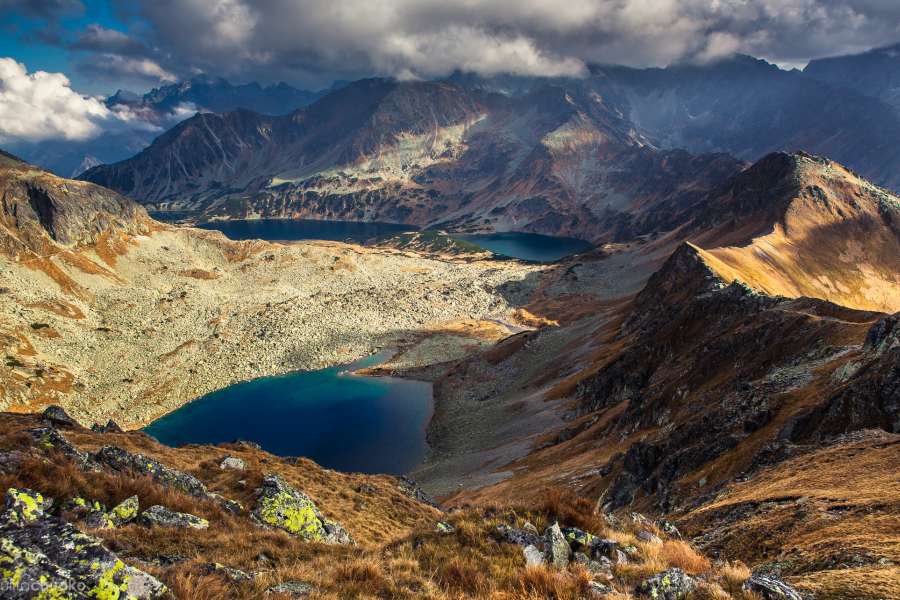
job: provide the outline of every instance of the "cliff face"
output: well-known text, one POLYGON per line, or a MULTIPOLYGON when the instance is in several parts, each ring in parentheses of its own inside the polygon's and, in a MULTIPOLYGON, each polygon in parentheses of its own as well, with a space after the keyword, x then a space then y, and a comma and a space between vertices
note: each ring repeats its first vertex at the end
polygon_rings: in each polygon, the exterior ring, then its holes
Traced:
POLYGON ((52 246, 71 247, 96 243, 100 236, 120 233, 135 234, 146 232, 151 223, 146 211, 136 203, 112 191, 90 183, 66 180, 26 164, 7 159, 0 167, 0 234, 4 250, 10 255, 46 254, 52 246))

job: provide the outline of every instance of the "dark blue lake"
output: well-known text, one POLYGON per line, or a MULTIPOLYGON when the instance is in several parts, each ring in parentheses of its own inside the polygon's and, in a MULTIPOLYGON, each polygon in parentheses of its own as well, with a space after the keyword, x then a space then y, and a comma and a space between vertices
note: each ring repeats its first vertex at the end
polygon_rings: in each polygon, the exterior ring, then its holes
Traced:
POLYGON ((341 221, 277 219, 215 221, 198 225, 203 228, 219 230, 232 240, 260 239, 274 241, 323 240, 363 243, 377 237, 394 235, 403 232, 413 231, 418 229, 414 226, 389 223, 341 221))
MULTIPOLYGON (((413 469, 422 461, 426 449, 425 430, 432 411, 432 392, 430 383, 386 377, 363 377, 346 373, 347 366, 262 378, 233 385, 200 398, 150 424, 143 430, 165 444, 175 446, 188 443, 213 444, 239 439, 257 442, 266 450, 277 455, 307 457, 328 468, 353 472, 403 474, 413 469)), ((384 357, 370 357, 351 366, 357 368, 377 363, 384 357)))
POLYGON ((460 239, 468 241, 500 255, 535 262, 552 262, 573 254, 589 250, 594 246, 586 241, 573 238, 549 236, 531 233, 509 232, 500 233, 455 235, 460 239))
MULTIPOLYGON (((363 243, 378 237, 385 237, 417 229, 413 226, 388 223, 281 219, 252 220, 217 221, 198 225, 204 228, 222 231, 228 237, 235 240, 258 239, 273 241, 322 240, 343 241, 363 243)), ((552 262, 573 254, 592 249, 592 244, 580 239, 548 236, 530 233, 505 232, 486 234, 451 234, 456 238, 465 240, 500 255, 535 262, 552 262)))

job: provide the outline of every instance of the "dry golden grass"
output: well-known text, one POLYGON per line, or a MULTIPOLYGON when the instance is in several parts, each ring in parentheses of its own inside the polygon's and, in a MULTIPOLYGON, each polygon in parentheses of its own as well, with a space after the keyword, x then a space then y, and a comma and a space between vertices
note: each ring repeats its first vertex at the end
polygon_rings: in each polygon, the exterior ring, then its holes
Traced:
MULTIPOLYGON (((148 528, 137 525, 92 532, 127 562, 151 572, 167 584, 177 598, 205 600, 215 598, 277 598, 265 590, 279 583, 298 580, 316 586, 315 600, 361 599, 436 600, 486 599, 501 600, 572 600, 588 597, 589 573, 577 563, 562 571, 541 567, 526 568, 521 547, 498 541, 494 533, 499 524, 521 527, 528 521, 541 530, 556 521, 638 548, 634 561, 615 567, 611 584, 617 591, 610 598, 627 599, 639 580, 675 566, 707 580, 693 596, 693 600, 751 600, 739 589, 750 570, 738 562, 715 567, 687 543, 665 538, 661 545, 639 542, 634 533, 644 528, 659 533, 654 526, 622 518, 622 527, 612 528, 594 509, 592 501, 564 492, 551 490, 536 507, 490 506, 467 508, 442 514, 403 495, 391 477, 342 474, 325 470, 306 460, 287 461, 246 445, 234 444, 225 447, 191 446, 179 449, 166 448, 140 433, 102 434, 81 430, 63 432, 69 440, 86 451, 110 444, 148 455, 172 467, 193 473, 211 489, 251 507, 263 473, 276 472, 312 497, 327 516, 343 523, 360 543, 357 547, 339 547, 303 542, 280 531, 258 528, 245 514, 231 515, 215 504, 160 487, 149 478, 123 474, 82 472, 61 455, 29 458, 17 472, 0 476, 0 486, 29 486, 61 501, 79 495, 111 506, 136 493, 143 509, 153 503, 204 517, 211 523, 206 531, 148 528), (215 562, 255 574, 252 581, 235 583, 209 565, 215 562), (222 471, 217 465, 225 454, 242 458, 248 466, 246 471, 222 471), (165 566, 147 566, 159 556, 181 556, 185 560, 165 566), (443 518, 456 528, 452 534, 437 533, 434 523, 443 518)), ((0 450, 23 449, 31 443, 25 430, 38 424, 34 416, 0 414, 0 450)), ((886 582, 894 573, 886 568, 876 581, 886 582)))
POLYGON ((723 564, 718 568, 718 572, 721 577, 723 587, 730 593, 735 594, 740 592, 744 583, 752 574, 751 570, 743 563, 738 561, 723 564))
POLYGON ((686 542, 678 540, 666 540, 659 549, 660 558, 667 564, 675 566, 680 568, 689 574, 696 575, 707 573, 711 570, 712 566, 709 560, 698 552, 686 542))

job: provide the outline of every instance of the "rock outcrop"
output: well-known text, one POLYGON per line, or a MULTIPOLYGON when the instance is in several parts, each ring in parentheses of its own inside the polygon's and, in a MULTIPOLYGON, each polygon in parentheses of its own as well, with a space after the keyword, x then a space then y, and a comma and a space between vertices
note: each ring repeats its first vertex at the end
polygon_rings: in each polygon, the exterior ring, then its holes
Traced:
POLYGON ((261 487, 257 491, 257 501, 252 513, 260 524, 281 529, 304 540, 336 544, 355 544, 353 538, 340 524, 324 517, 314 502, 305 494, 295 489, 278 475, 270 474, 263 479, 261 487))
POLYGON ((194 476, 169 467, 156 460, 141 454, 133 454, 114 446, 105 446, 93 455, 97 463, 118 472, 131 472, 136 474, 149 476, 160 484, 196 497, 204 498, 209 496, 209 492, 204 484, 194 476))
POLYGON ((72 526, 45 513, 52 502, 38 493, 28 490, 12 488, 7 492, 6 509, 0 516, 0 573, 3 579, 5 597, 28 598, 133 598, 138 600, 164 598, 167 591, 164 585, 151 575, 127 565, 94 538, 80 532, 72 526))
POLYGON ((202 529, 208 528, 209 522, 205 519, 190 514, 170 510, 160 505, 153 505, 141 513, 138 518, 138 522, 143 525, 150 527, 179 528, 202 529))

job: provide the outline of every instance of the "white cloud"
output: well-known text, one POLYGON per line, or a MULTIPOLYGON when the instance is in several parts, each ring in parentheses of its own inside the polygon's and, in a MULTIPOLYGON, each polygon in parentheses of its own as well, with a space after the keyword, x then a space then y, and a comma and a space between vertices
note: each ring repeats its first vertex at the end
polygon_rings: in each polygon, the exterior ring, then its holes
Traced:
POLYGON ((37 141, 50 139, 83 140, 95 137, 105 130, 128 123, 133 126, 133 115, 126 111, 111 111, 98 99, 81 95, 71 88, 69 80, 63 74, 40 71, 29 73, 24 65, 10 58, 0 58, 0 142, 21 141, 37 141))

